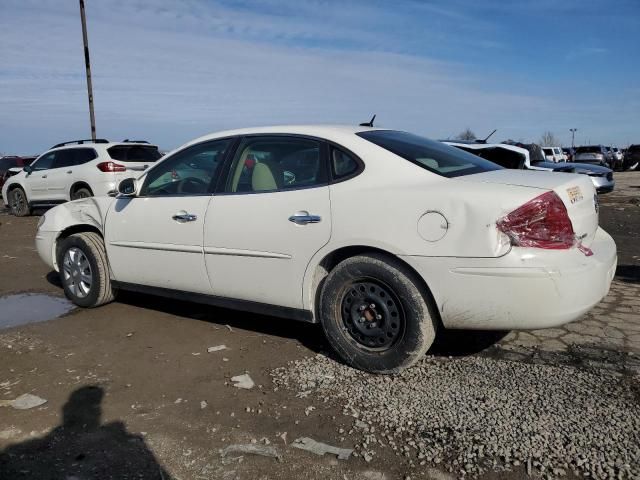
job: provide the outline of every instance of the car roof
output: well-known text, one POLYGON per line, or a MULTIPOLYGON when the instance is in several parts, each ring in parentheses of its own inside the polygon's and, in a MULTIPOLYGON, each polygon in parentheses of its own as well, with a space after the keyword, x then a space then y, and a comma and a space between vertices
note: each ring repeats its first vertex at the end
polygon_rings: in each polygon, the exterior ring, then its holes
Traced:
POLYGON ((304 135, 330 139, 336 137, 368 131, 383 130, 391 130, 375 127, 369 127, 346 125, 311 124, 309 125, 286 125, 264 126, 225 130, 208 134, 188 142, 185 146, 219 138, 235 136, 261 134, 281 134, 304 135))
POLYGON ((147 143, 129 142, 102 142, 100 143, 91 143, 73 144, 65 145, 47 150, 47 152, 54 151, 70 149, 83 148, 94 148, 107 149, 111 147, 118 146, 135 146, 150 147, 159 148, 155 145, 147 143))

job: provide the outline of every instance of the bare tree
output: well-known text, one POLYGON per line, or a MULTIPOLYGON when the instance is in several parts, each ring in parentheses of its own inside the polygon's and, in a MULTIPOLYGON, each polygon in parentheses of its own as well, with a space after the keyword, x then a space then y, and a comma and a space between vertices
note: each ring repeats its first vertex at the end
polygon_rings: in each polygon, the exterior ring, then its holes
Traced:
POLYGON ((540 142, 541 146, 545 147, 560 146, 560 142, 551 131, 547 131, 545 132, 544 132, 540 140, 540 142))
POLYGON ((475 134, 472 132, 470 128, 467 128, 459 134, 457 135, 456 139, 460 140, 469 141, 475 140, 477 138, 475 134))

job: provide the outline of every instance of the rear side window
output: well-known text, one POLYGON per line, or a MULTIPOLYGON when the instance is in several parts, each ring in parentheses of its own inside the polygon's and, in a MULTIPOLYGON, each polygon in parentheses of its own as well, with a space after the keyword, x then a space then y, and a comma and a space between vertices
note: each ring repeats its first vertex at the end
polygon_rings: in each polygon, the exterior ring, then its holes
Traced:
POLYGON ((162 156, 158 150, 158 148, 154 146, 130 145, 118 145, 109 148, 107 151, 112 159, 123 162, 135 162, 152 163, 158 160, 162 156))
POLYGON ((356 133, 361 137, 433 173, 449 178, 497 170, 503 168, 496 164, 448 145, 405 132, 386 130, 376 130, 356 133))
POLYGON ((358 170, 359 166, 358 162, 350 155, 343 151, 332 147, 331 160, 331 165, 333 173, 333 177, 336 179, 340 179, 348 176, 354 173, 358 170))

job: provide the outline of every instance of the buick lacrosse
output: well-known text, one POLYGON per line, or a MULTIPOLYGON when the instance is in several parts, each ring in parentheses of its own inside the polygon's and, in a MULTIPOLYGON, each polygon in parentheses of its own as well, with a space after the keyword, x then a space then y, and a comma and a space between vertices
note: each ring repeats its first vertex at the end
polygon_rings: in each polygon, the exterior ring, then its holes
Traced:
POLYGON ((332 347, 346 363, 369 372, 394 373, 418 361, 430 347, 438 328, 485 329, 530 329, 557 326, 579 318, 607 294, 616 266, 616 247, 611 237, 598 226, 598 199, 590 179, 584 175, 504 169, 470 153, 406 132, 366 127, 334 126, 293 126, 234 130, 203 136, 168 154, 140 176, 123 180, 113 196, 82 199, 55 207, 42 216, 35 241, 41 258, 60 274, 65 294, 80 307, 95 307, 112 301, 119 289, 139 291, 321 324, 332 347))

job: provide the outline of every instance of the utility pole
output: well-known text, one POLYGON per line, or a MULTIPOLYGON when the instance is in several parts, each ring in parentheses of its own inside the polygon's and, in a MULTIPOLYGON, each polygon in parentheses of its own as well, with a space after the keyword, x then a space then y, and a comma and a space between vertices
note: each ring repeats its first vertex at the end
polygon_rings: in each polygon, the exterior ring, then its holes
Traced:
POLYGON ((572 128, 568 129, 572 132, 572 150, 574 147, 575 133, 576 133, 578 129, 576 128, 572 128))
POLYGON ((89 52, 87 31, 84 0, 79 0, 80 10, 82 29, 84 49, 85 64, 87 81, 87 85, 89 108, 91 128, 91 136, 92 140, 96 141, 96 132, 93 99, 89 52))

